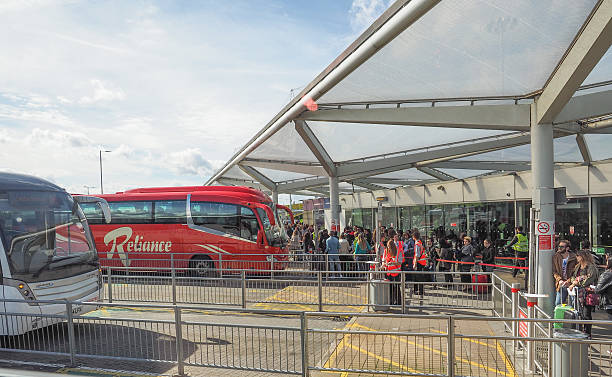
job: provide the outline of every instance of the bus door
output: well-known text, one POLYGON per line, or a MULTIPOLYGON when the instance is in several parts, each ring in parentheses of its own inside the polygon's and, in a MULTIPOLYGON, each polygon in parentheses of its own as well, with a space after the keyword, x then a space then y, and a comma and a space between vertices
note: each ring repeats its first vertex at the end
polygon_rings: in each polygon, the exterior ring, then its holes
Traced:
POLYGON ((237 254, 240 248, 239 242, 240 226, 239 206, 235 204, 203 201, 191 198, 191 194, 188 198, 189 204, 189 210, 187 224, 190 229, 187 245, 193 255, 192 259, 204 261, 210 260, 214 261, 216 269, 234 268, 237 254))

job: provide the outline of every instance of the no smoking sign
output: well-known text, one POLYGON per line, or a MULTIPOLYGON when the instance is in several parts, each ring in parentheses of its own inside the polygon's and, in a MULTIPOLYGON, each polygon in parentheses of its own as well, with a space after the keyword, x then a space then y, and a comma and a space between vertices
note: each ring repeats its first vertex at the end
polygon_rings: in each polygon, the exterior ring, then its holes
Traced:
POLYGON ((546 234, 550 231, 550 227, 549 223, 545 222, 539 222, 537 226, 537 229, 540 234, 546 234))

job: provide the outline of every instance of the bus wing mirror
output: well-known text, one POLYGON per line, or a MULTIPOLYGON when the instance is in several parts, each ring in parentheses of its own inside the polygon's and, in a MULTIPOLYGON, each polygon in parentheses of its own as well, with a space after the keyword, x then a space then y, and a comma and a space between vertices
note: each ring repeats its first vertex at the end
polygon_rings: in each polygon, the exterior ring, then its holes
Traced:
POLYGON ((75 200, 79 203, 96 203, 101 210, 103 214, 106 223, 110 223, 112 218, 111 217, 111 213, 110 208, 107 201, 104 199, 92 196, 78 195, 80 196, 74 196, 75 200))

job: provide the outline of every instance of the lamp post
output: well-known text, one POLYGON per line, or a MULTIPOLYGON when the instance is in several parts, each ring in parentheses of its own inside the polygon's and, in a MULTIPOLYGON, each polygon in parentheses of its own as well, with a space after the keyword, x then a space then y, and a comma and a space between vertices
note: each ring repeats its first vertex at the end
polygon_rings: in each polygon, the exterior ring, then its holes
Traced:
POLYGON ((99 156, 100 174, 100 182, 101 194, 103 194, 103 176, 102 159, 102 155, 103 151, 105 153, 112 152, 109 150, 99 150, 99 156))
POLYGON ((87 191, 87 195, 91 194, 90 193, 90 189, 95 188, 95 186, 82 185, 84 186, 82 187, 85 187, 87 191))

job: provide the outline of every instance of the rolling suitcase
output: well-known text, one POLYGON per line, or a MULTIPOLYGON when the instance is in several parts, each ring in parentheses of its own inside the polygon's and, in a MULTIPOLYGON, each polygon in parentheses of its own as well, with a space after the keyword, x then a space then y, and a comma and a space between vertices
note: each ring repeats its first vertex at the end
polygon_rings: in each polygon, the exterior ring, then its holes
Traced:
MULTIPOLYGON (((481 283, 488 284, 488 282, 487 275, 481 274, 473 274, 472 277, 472 283, 481 283)), ((473 285, 472 287, 472 291, 474 292, 483 293, 487 292, 489 287, 488 285, 473 285)))
MULTIPOLYGON (((580 319, 579 311, 573 307, 566 304, 562 304, 556 306, 554 310, 554 319, 559 319, 576 320, 580 319)), ((573 323, 559 323, 555 322, 553 325, 554 329, 567 328, 574 329, 578 329, 577 324, 573 323)))
MULTIPOLYGON (((481 274, 475 273, 476 274, 472 274, 471 279, 472 279, 472 283, 482 283, 487 284, 489 283, 488 279, 488 275, 481 274)), ((489 287, 488 285, 473 285, 472 287, 472 291, 476 293, 485 293, 488 291, 489 287)), ((480 265, 476 264, 475 265, 475 271, 481 271, 480 265)))

